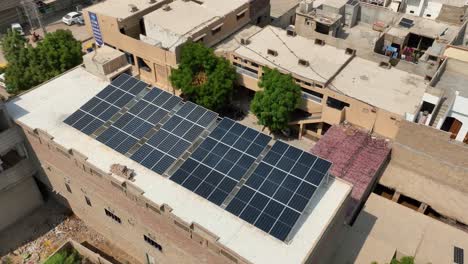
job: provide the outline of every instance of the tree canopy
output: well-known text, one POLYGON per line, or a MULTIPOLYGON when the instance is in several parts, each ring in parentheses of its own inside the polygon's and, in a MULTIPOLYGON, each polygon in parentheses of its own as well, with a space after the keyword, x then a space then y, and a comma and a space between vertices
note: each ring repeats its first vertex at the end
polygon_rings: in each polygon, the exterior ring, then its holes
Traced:
POLYGON ((36 47, 27 44, 26 40, 15 31, 9 30, 2 41, 2 45, 8 64, 5 72, 7 91, 11 93, 15 93, 26 90, 52 78, 81 63, 82 59, 81 43, 75 39, 69 30, 60 30, 46 35, 43 41, 39 42, 36 47))
POLYGON ((299 106, 301 98, 301 89, 294 81, 291 75, 282 74, 276 69, 263 68, 264 74, 259 82, 259 87, 263 88, 263 90, 256 93, 251 105, 251 110, 257 117, 260 124, 269 128, 271 132, 278 132, 286 128, 287 128, 291 113, 299 106))
POLYGON ((199 43, 188 42, 182 48, 180 61, 178 69, 174 69, 171 74, 170 79, 171 83, 176 89, 180 89, 187 99, 214 111, 219 111, 226 105, 230 103, 236 77, 236 73, 233 67, 225 58, 217 57, 214 53, 212 49, 206 47, 199 43))

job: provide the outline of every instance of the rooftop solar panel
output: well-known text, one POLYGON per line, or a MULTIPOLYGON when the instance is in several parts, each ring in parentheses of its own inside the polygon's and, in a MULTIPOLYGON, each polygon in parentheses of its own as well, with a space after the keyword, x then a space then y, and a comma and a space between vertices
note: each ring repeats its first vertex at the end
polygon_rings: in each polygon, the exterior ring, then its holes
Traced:
POLYGON ((88 135, 95 134, 98 140, 122 154, 126 154, 142 165, 162 175, 183 155, 206 130, 211 131, 190 156, 169 176, 171 180, 186 188, 282 241, 287 240, 300 217, 304 212, 317 190, 328 175, 331 163, 277 140, 265 154, 271 137, 226 118, 216 124, 217 114, 191 102, 181 103, 182 99, 156 88, 142 93, 148 85, 124 73, 67 118, 64 122, 88 135), (108 122, 118 111, 120 117, 113 122, 108 122), (110 125, 107 129, 94 133, 106 123, 110 125), (132 100, 131 109, 120 111, 125 106, 132 100))
POLYGON ((240 180, 246 173, 271 139, 272 138, 237 123, 230 119, 224 118, 205 140, 201 144, 185 163, 174 173, 170 179, 188 189, 216 204, 221 205, 240 180), (244 134, 249 136, 244 138, 244 134))
MULTIPOLYGON (((187 102, 169 119, 164 123, 159 131, 155 134, 139 149, 131 156, 131 158, 158 173, 163 174, 193 143, 208 126, 216 120, 217 114, 204 108, 189 102, 187 102), (199 124, 193 119, 189 118, 195 110, 198 115, 204 116, 206 115, 212 117, 206 119, 205 124, 199 124)), ((155 102, 161 102, 163 107, 168 107, 179 101, 171 100, 170 97, 164 96, 165 101, 159 99, 166 92, 162 92, 157 95, 151 95, 146 99, 155 102)))
POLYGON ((96 95, 83 105, 80 109, 64 120, 65 123, 79 130, 88 135, 92 134, 100 127, 119 111, 148 85, 126 74, 122 74, 96 95), (125 90, 126 86, 124 86, 126 83, 133 84, 128 91, 125 90))
POLYGON ((280 141, 277 141, 266 155, 235 196, 227 206, 226 210, 254 225, 264 231, 281 240, 285 240, 289 234, 323 180, 327 173, 331 163, 280 141))

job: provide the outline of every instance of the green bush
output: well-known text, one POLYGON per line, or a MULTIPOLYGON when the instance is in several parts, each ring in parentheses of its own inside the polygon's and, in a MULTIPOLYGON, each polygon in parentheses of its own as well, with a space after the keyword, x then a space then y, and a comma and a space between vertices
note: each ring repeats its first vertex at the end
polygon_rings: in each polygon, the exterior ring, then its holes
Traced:
POLYGON ((62 250, 58 252, 48 259, 44 264, 80 264, 82 258, 80 254, 74 249, 70 249, 68 250, 62 250))

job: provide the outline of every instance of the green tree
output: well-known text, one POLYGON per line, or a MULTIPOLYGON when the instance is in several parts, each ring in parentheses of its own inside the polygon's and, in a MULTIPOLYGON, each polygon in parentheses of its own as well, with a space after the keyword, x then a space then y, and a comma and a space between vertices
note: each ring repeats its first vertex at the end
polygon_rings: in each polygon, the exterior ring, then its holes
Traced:
POLYGON ((26 46, 26 39, 22 36, 15 30, 12 30, 8 29, 6 34, 3 38, 1 42, 2 47, 5 57, 8 61, 13 61, 26 46))
POLYGON ((7 91, 11 93, 17 93, 23 90, 26 90, 54 77, 75 66, 80 64, 82 61, 81 43, 73 38, 72 33, 68 30, 57 30, 59 31, 47 34, 42 42, 38 43, 37 48, 27 44, 23 37, 19 36, 16 32, 9 31, 7 35, 3 38, 2 45, 8 64, 5 73, 7 91))
POLYGON ((291 113, 299 106, 301 99, 301 89, 294 81, 291 75, 286 75, 281 73, 276 69, 263 68, 264 74, 259 83, 259 87, 263 88, 263 90, 256 93, 251 105, 251 110, 257 117, 260 124, 269 128, 271 132, 278 132, 286 128, 290 119, 291 113))
POLYGON ((206 47, 199 43, 188 42, 182 48, 180 61, 178 69, 173 70, 170 77, 171 84, 178 89, 180 89, 187 99, 214 111, 219 111, 226 105, 230 103, 234 87, 236 76, 235 70, 232 66, 225 58, 217 57, 214 53, 212 49, 206 47))

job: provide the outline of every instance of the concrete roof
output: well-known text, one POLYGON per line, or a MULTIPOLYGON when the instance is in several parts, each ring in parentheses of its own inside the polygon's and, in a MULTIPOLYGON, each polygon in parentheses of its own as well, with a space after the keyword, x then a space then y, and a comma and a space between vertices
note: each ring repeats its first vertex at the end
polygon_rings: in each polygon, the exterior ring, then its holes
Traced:
POLYGON ((88 161, 107 172, 112 164, 116 163, 124 165, 135 170, 136 175, 134 184, 143 190, 146 197, 158 204, 167 204, 173 209, 173 213, 184 221, 197 223, 219 237, 219 242, 226 246, 252 263, 302 263, 309 254, 351 191, 351 186, 343 181, 334 178, 314 195, 312 204, 313 208, 291 241, 287 244, 264 232, 168 179, 157 174, 92 138, 65 124, 63 120, 94 96, 108 84, 79 67, 8 102, 6 107, 13 119, 30 127, 42 129, 51 135, 57 143, 67 148, 73 148, 88 157, 88 161))
POLYGON ((137 14, 149 8, 154 5, 159 4, 159 1, 154 1, 156 2, 150 4, 148 0, 106 0, 86 8, 86 10, 95 13, 117 18, 125 19, 132 16, 137 14), (129 12, 129 5, 131 4, 135 5, 139 10, 136 12, 129 12))
POLYGON ((314 41, 300 36, 291 37, 286 35, 286 31, 272 26, 268 26, 248 39, 251 41, 248 45, 244 45, 235 50, 236 54, 252 60, 263 65, 274 68, 293 73, 302 77, 321 82, 327 82, 351 57, 351 55, 347 55, 344 50, 328 45, 320 45, 314 44, 314 41), (309 61, 310 67, 299 65, 298 63, 299 58, 309 61), (277 51, 278 55, 274 56, 266 54, 268 49, 277 51))
POLYGON ((439 41, 444 41, 448 42, 454 39, 460 30, 459 26, 452 25, 442 22, 415 16, 409 15, 404 15, 400 18, 405 18, 413 21, 413 26, 409 28, 406 28, 399 25, 400 20, 398 20, 392 28, 396 28, 400 29, 400 34, 405 31, 407 32, 416 34, 436 39, 437 37, 439 41), (443 36, 440 35, 445 32, 443 36))
POLYGON ((112 48, 106 45, 104 45, 95 52, 91 52, 84 55, 83 58, 88 58, 92 59, 92 61, 102 64, 106 63, 123 55, 124 53, 120 51, 117 49, 112 48))
MULTIPOLYGON (((368 263, 378 259, 372 259, 373 257, 380 258, 382 253, 388 252, 384 255, 392 257, 389 253, 393 249, 405 255, 411 256, 415 256, 415 263, 453 263, 453 247, 456 246, 461 248, 468 249, 468 234, 463 231, 422 214, 375 194, 371 194, 368 200, 353 226, 352 231, 346 240, 350 242, 357 248, 361 246, 360 251, 356 252, 351 248, 341 246, 334 263, 349 263, 346 261, 361 260, 353 263, 368 263), (364 239, 359 239, 359 234, 364 235, 364 239), (348 260, 341 262, 338 260, 348 260)), ((391 258, 386 260, 378 263, 385 263, 390 262, 391 258)))
POLYGON ((163 47, 169 48, 179 43, 184 42, 179 39, 185 39, 195 33, 231 12, 235 11, 249 1, 247 0, 204 0, 202 5, 192 1, 177 0, 169 4, 171 10, 158 9, 144 16, 146 31, 148 37, 161 42, 163 47))
POLYGON ((278 18, 280 17, 292 9, 295 9, 298 5, 300 0, 270 0, 270 16, 274 18, 278 18))
POLYGON ((375 62, 370 61, 357 57, 355 57, 335 78, 332 83, 333 87, 345 94, 352 97, 388 111, 403 116, 407 113, 414 114, 418 107, 424 94, 426 87, 423 77, 400 70, 395 68, 385 69, 381 67, 375 62))

